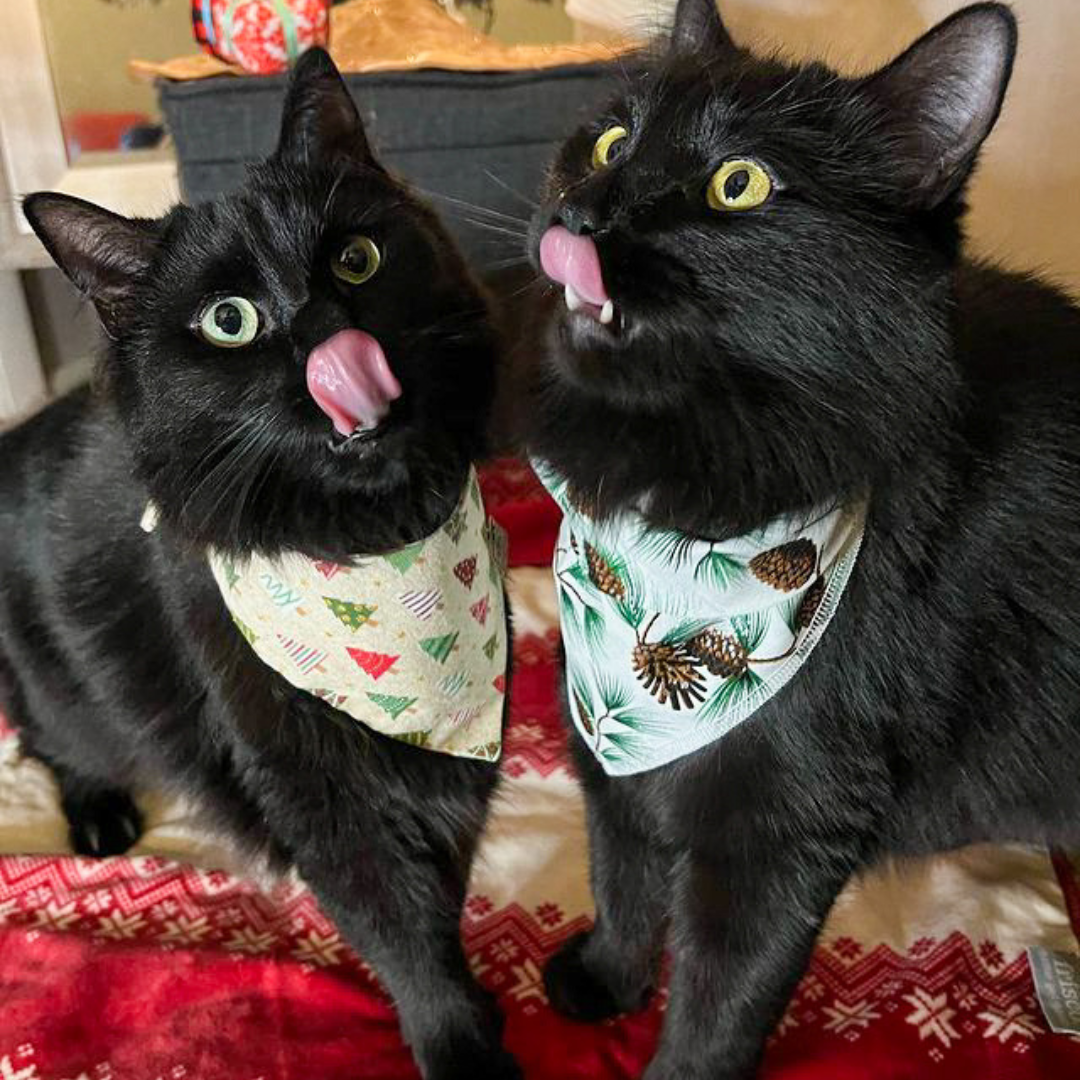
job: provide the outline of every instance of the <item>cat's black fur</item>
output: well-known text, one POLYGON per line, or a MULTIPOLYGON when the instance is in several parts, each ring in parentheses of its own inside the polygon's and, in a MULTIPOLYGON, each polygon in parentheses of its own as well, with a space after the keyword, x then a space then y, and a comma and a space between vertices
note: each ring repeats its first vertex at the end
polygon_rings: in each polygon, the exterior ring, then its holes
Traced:
POLYGON ((1001 105, 1015 53, 1016 23, 1006 6, 980 4, 948 20, 883 71, 862 79, 756 58, 730 41, 711 0, 681 0, 671 43, 628 73, 625 94, 567 143, 554 164, 534 236, 553 223, 593 235, 618 314, 611 329, 548 298, 545 354, 524 373, 531 390, 522 421, 529 452, 550 462, 601 515, 636 505, 654 524, 716 539, 742 533, 781 514, 870 495, 865 542, 838 612, 811 658, 787 687, 718 744, 666 767, 612 779, 573 734, 587 795, 597 924, 552 961, 545 978, 554 1005, 586 1020, 640 1005, 652 986, 666 930, 673 961, 670 1007, 648 1080, 731 1080, 752 1076, 836 895, 853 874, 889 856, 925 853, 977 841, 1080 843, 1080 312, 1046 283, 966 260, 960 248, 964 185, 1001 105), (707 208, 704 187, 721 161, 750 156, 771 170, 778 188, 760 209, 723 215, 707 208), (602 171, 589 166, 595 138, 616 121, 631 131, 621 155, 602 171))
POLYGON ((234 837, 299 870, 348 941, 373 965, 397 1004, 404 1033, 427 1080, 511 1080, 521 1073, 500 1046, 502 1021, 466 966, 457 928, 469 864, 496 779, 494 766, 412 747, 367 730, 263 666, 231 623, 203 554, 208 543, 226 552, 295 550, 333 559, 386 550, 433 532, 457 503, 469 463, 481 450, 493 390, 495 349, 484 300, 435 216, 382 170, 367 146, 355 107, 326 53, 311 51, 299 63, 287 97, 278 151, 252 170, 244 190, 208 205, 176 208, 158 221, 128 221, 76 200, 44 193, 26 200, 27 215, 53 256, 99 311, 111 341, 102 366, 103 395, 73 394, 0 439, 0 664, 6 708, 29 752, 53 766, 77 849, 94 855, 122 851, 141 828, 130 792, 165 786, 195 797, 234 837), (350 326, 379 338, 404 389, 377 439, 343 445, 304 387, 305 358, 317 343, 350 326), (265 328, 248 348, 224 351, 201 340, 193 328, 208 295, 244 295, 257 305, 265 328), (358 229, 377 238, 385 257, 378 276, 356 289, 334 281, 329 260, 358 229), (138 524, 150 498, 162 520, 149 537, 138 524))

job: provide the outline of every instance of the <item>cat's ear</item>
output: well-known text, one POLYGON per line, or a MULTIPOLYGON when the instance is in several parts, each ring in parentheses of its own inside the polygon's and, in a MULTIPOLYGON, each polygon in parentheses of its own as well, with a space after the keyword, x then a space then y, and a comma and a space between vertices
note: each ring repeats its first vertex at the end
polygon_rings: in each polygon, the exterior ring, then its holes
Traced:
POLYGON ((981 147, 998 118, 1011 74, 1017 47, 1017 24, 1011 10, 1003 4, 985 3, 963 9, 931 30, 886 68, 865 80, 865 88, 887 109, 886 136, 895 142, 895 177, 903 187, 906 198, 920 206, 932 209, 957 191, 969 176, 981 147))
POLYGON ((150 269, 160 240, 155 221, 126 218, 72 196, 43 192, 30 195, 23 202, 24 214, 52 258, 83 295, 92 301, 108 334, 115 338, 123 332, 125 317, 130 308, 133 281, 146 276, 150 269))
POLYGON ((678 0, 671 32, 670 45, 673 51, 711 54, 736 49, 735 43, 728 33, 719 13, 716 0, 678 0))
POLYGON ((315 47, 305 52, 295 66, 285 98, 277 156, 304 166, 308 166, 342 157, 370 165, 377 164, 366 137, 359 113, 337 68, 325 50, 315 47))

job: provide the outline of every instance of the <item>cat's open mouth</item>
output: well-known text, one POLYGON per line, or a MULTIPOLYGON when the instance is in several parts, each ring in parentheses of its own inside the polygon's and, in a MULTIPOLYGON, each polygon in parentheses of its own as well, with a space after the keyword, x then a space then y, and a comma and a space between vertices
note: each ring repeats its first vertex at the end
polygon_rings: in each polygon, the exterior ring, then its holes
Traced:
POLYGON ((344 454, 352 452, 364 452, 380 439, 386 432, 390 425, 386 420, 373 427, 358 428, 348 435, 343 435, 335 429, 327 439, 327 446, 330 451, 336 454, 344 454))
POLYGON ((545 274, 555 283, 563 286, 565 304, 571 315, 591 320, 616 332, 620 325, 620 313, 605 287, 599 256, 594 242, 588 236, 572 234, 562 226, 553 226, 546 231, 540 241, 539 253, 541 266, 545 274))

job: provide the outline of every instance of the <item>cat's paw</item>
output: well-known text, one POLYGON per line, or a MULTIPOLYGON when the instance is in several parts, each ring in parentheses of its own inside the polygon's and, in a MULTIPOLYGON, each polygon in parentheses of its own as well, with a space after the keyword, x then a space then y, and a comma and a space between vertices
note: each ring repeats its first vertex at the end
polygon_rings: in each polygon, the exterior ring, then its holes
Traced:
POLYGON ((569 1018, 583 1022, 597 1022, 623 1013, 636 1011, 644 1007, 652 993, 652 986, 616 989, 596 976, 586 963, 584 953, 591 934, 582 932, 569 939, 549 962, 544 972, 544 983, 548 998, 555 1011, 569 1018))
POLYGON ((121 790, 111 789, 100 789, 65 799, 64 809, 69 822, 72 847, 77 854, 98 857, 118 855, 128 850, 142 836, 143 826, 142 815, 129 795, 121 790))

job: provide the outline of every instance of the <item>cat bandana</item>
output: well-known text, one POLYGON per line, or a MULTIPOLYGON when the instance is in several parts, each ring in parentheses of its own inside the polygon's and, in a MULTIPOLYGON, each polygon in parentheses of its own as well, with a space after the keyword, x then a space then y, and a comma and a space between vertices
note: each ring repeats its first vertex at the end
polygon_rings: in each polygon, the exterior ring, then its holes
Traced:
POLYGON ((629 512, 603 522, 592 520, 586 507, 570 502, 565 481, 537 462, 538 474, 564 512, 554 563, 566 657, 567 688, 573 722, 607 774, 624 776, 661 766, 705 747, 751 716, 796 674, 823 634, 840 601, 862 542, 865 506, 810 514, 806 520, 782 518, 751 534, 718 544, 647 526, 639 513, 629 512))
POLYGON ((235 560, 210 550, 208 562, 234 623, 259 658, 297 688, 317 696, 373 730, 416 746, 461 757, 495 761, 500 756, 507 650, 502 576, 505 560, 503 531, 486 517, 475 470, 471 470, 461 500, 448 521, 429 537, 384 555, 361 558, 349 565, 311 559, 298 553, 235 560))

